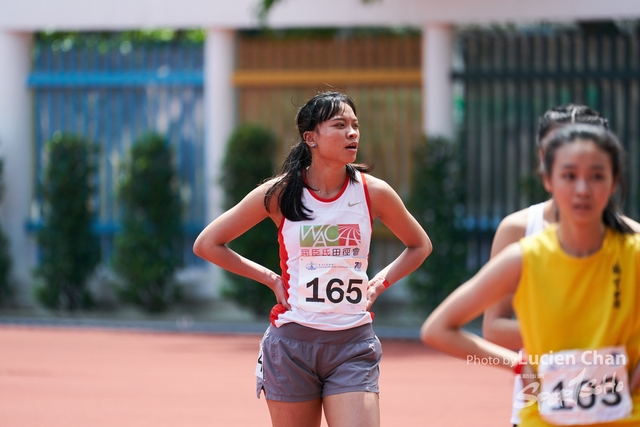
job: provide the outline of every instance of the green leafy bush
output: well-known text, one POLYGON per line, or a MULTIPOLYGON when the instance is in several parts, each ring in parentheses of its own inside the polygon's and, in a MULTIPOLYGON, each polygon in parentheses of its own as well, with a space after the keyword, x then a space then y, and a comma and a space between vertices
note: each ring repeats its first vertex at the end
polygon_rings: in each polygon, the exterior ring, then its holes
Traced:
POLYGON ((35 273, 44 280, 44 284, 36 288, 36 299, 48 308, 62 308, 70 310, 89 308, 92 304, 92 299, 87 287, 87 280, 101 260, 101 252, 99 239, 92 229, 94 216, 90 208, 90 201, 93 192, 92 177, 95 170, 94 151, 90 144, 79 136, 57 132, 46 144, 47 162, 42 186, 43 216, 43 225, 37 234, 40 253, 40 261, 35 273))
MULTIPOLYGON (((7 303, 14 297, 14 290, 10 282, 10 273, 12 266, 12 261, 9 249, 9 241, 0 224, 0 306, 7 303)), ((0 202, 2 201, 4 190, 3 172, 4 164, 2 160, 0 160, 0 202)))
POLYGON ((117 290, 121 299, 139 306, 149 312, 160 312, 166 310, 170 304, 176 300, 178 294, 174 276, 176 271, 183 264, 183 237, 181 221, 181 206, 177 178, 172 158, 172 151, 164 137, 151 132, 140 139, 132 146, 130 160, 123 174, 119 187, 119 199, 122 210, 122 230, 115 236, 114 247, 114 270, 122 281, 117 290))
MULTIPOLYGON (((229 139, 223 161, 221 182, 225 196, 225 209, 232 207, 265 179, 274 174, 274 157, 276 150, 276 137, 268 130, 256 124, 245 124, 238 127, 229 139)), ((277 272, 279 268, 277 233, 272 221, 267 219, 230 243, 229 247, 246 257, 277 272)), ((223 295, 235 301, 242 306, 248 308, 258 315, 268 313, 277 300, 269 287, 232 273, 226 273, 229 283, 223 289, 223 295)))
POLYGON ((461 225, 464 212, 464 188, 461 173, 461 168, 458 162, 457 147, 453 142, 440 138, 429 138, 417 148, 414 156, 413 189, 408 205, 412 213, 427 232, 433 244, 434 250, 421 267, 409 277, 408 284, 415 307, 422 311, 429 311, 436 307, 441 301, 467 278, 468 274, 466 266, 467 236, 461 225))

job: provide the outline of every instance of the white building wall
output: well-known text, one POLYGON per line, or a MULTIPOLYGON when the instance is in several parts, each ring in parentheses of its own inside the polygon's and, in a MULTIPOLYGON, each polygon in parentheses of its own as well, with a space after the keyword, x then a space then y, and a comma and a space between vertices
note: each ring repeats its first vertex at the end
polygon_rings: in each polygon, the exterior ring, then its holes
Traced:
POLYGON ((33 240, 26 232, 25 223, 29 217, 30 206, 33 190, 33 152, 32 113, 30 95, 26 85, 27 76, 30 70, 32 35, 27 33, 0 31, 0 76, 0 155, 4 163, 4 173, 3 182, 5 186, 4 198, 0 207, 0 222, 10 241, 10 248, 13 261, 13 275, 18 293, 17 298, 23 302, 30 299, 31 270, 35 265, 35 246, 33 240))
MULTIPOLYGON (((366 3, 360 0, 282 0, 275 5, 268 18, 269 25, 276 28, 291 27, 415 26, 420 28, 426 22, 447 22, 457 24, 511 22, 536 22, 541 21, 556 22, 593 19, 632 19, 640 16, 640 2, 636 0, 583 0, 579 2, 550 0, 379 0, 366 3)), ((0 28, 28 30, 54 29, 95 30, 113 30, 148 27, 209 28, 255 28, 258 24, 256 12, 259 0, 185 0, 177 1, 143 0, 29 0, 13 1, 5 0, 1 6, 0 19, 0 28)))
MULTIPOLYGON (((207 221, 211 221, 221 214, 223 193, 219 185, 221 165, 226 144, 235 126, 236 120, 236 100, 234 94, 234 88, 231 82, 235 64, 235 31, 228 29, 208 29, 205 46, 204 81, 205 117, 205 139, 206 143, 205 154, 205 161, 206 179, 208 184, 207 201, 207 221)), ((200 287, 193 293, 205 297, 216 297, 219 293, 219 289, 222 283, 222 271, 214 265, 209 265, 203 273, 200 287)))
POLYGON ((453 26, 445 23, 429 23, 423 27, 422 55, 423 91, 422 95, 423 109, 423 125, 425 135, 452 138, 454 133, 453 118, 453 97, 451 76, 453 48, 453 26))

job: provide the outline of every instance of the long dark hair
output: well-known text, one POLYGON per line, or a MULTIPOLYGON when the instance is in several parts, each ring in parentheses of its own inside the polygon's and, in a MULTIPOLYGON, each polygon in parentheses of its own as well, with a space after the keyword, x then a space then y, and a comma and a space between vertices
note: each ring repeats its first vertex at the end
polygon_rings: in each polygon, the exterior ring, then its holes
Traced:
POLYGON ((627 234, 634 234, 633 229, 622 220, 618 204, 623 202, 627 192, 625 180, 624 160, 625 154, 624 149, 616 136, 611 132, 599 126, 586 124, 570 124, 562 127, 551 137, 546 145, 544 160, 544 168, 548 177, 551 173, 557 150, 564 145, 580 140, 593 141, 598 147, 609 155, 611 161, 613 177, 619 184, 619 202, 615 194, 611 196, 602 216, 604 224, 617 231, 627 234))
MULTIPOLYGON (((309 188, 302 174, 304 169, 310 166, 312 158, 311 150, 304 139, 304 133, 318 129, 318 125, 330 119, 343 110, 345 104, 351 107, 355 115, 356 109, 354 101, 346 95, 340 92, 331 91, 317 94, 300 108, 296 116, 297 127, 300 139, 292 148, 282 165, 279 175, 275 178, 275 182, 266 193, 264 203, 268 212, 273 195, 277 194, 280 211, 285 218, 292 221, 299 221, 313 219, 310 215, 312 211, 302 204, 302 193, 304 188, 309 188)), ((348 164, 345 168, 351 182, 356 182, 356 171, 367 172, 373 171, 373 166, 360 164, 348 164)))

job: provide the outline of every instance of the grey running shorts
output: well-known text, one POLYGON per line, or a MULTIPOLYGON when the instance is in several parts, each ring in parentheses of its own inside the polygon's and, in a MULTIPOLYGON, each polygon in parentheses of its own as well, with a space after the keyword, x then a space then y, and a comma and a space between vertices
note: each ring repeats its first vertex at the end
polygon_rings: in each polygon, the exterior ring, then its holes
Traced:
POLYGON ((287 402, 302 402, 330 395, 349 392, 371 392, 378 393, 379 364, 382 356, 381 344, 374 332, 371 324, 364 325, 351 329, 339 331, 324 331, 307 327, 294 323, 289 323, 277 328, 270 325, 262 339, 256 372, 257 380, 257 398, 264 389, 266 399, 287 402))

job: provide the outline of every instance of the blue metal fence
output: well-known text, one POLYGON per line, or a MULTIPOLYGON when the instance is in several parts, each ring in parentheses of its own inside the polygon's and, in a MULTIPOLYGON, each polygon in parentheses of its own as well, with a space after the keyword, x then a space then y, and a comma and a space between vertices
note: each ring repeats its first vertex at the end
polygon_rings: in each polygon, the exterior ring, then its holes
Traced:
MULTIPOLYGON (((203 45, 198 43, 157 43, 105 42, 95 45, 71 46, 43 41, 36 44, 32 71, 27 82, 34 96, 35 139, 36 149, 35 164, 37 184, 41 183, 45 159, 44 144, 57 131, 74 133, 84 137, 98 146, 100 153, 96 178, 96 193, 94 205, 97 218, 96 229, 101 235, 107 255, 110 251, 113 234, 119 229, 119 210, 116 192, 121 171, 132 144, 146 132, 153 131, 165 135, 173 148, 184 208, 183 217, 186 235, 185 258, 187 265, 197 262, 191 251, 192 240, 205 224, 205 202, 203 88, 203 45)), ((40 220, 39 212, 40 200, 37 194, 30 226, 36 229, 40 220)))

